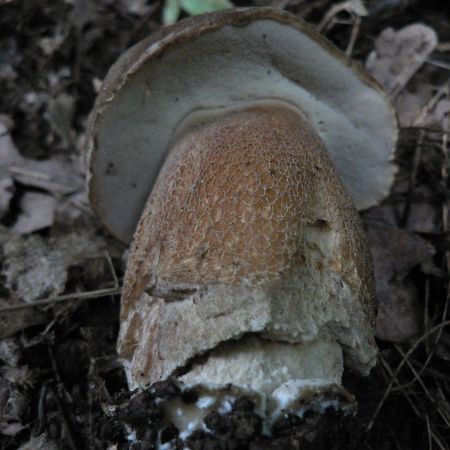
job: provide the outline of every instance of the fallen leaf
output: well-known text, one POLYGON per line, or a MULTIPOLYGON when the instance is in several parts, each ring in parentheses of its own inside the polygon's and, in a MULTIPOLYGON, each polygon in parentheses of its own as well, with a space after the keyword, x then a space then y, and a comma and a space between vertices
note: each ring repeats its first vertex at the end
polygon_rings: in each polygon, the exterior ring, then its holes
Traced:
POLYGON ((1 160, 0 169, 0 218, 2 218, 9 210, 10 201, 14 193, 15 188, 12 176, 11 175, 8 170, 9 166, 20 161, 20 157, 9 134, 5 119, 0 117, 0 162, 1 160))
POLYGON ((26 234, 52 226, 54 222, 57 203, 56 198, 51 195, 44 193, 28 191, 23 196, 20 202, 20 213, 15 223, 11 228, 14 232, 21 234, 26 234))
POLYGON ((411 78, 420 68, 437 45, 437 36, 433 29, 422 24, 413 24, 396 31, 392 28, 385 28, 375 40, 375 49, 368 56, 366 62, 366 68, 370 72, 392 97, 396 97, 406 85, 411 78))
POLYGON ((67 194, 84 189, 84 180, 83 169, 81 158, 75 160, 63 155, 58 155, 46 160, 37 160, 23 157, 19 152, 12 140, 5 123, 0 119, 0 159, 2 163, 0 167, 0 176, 6 176, 11 177, 25 185, 43 189, 53 193, 58 193, 67 194))
POLYGON ((408 342, 418 337, 421 331, 421 309, 418 301, 419 297, 418 292, 415 286, 393 281, 384 289, 378 294, 379 302, 376 323, 376 335, 379 339, 396 342, 408 342))
POLYGON ((432 96, 431 87, 424 85, 420 85, 413 91, 406 89, 400 93, 395 102, 395 106, 400 126, 403 127, 409 127, 413 126, 417 118, 421 113, 422 109, 432 96))
MULTIPOLYGON (((405 202, 387 202, 363 212, 363 220, 369 224, 378 224, 383 226, 396 228, 403 227, 410 231, 418 233, 441 233, 440 225, 442 212, 440 207, 432 200, 436 195, 429 185, 423 184, 414 187, 412 194, 411 203, 406 223, 403 223, 403 217, 405 210, 405 202)), ((393 188, 393 194, 406 198, 408 193, 409 180, 402 182, 397 181, 396 185, 393 188)))
POLYGON ((81 158, 72 159, 65 155, 58 155, 46 160, 36 160, 22 156, 14 144, 9 133, 4 119, 0 118, 0 159, 2 163, 0 167, 0 218, 5 216, 9 212, 10 202, 16 191, 14 180, 28 187, 41 189, 48 192, 37 192, 31 191, 25 192, 20 201, 20 212, 12 229, 20 234, 29 233, 53 225, 56 209, 59 203, 64 203, 67 197, 77 193, 85 193, 84 170, 81 158))
POLYGON ((36 235, 32 235, 24 237, 16 235, 9 238, 3 245, 3 251, 4 259, 2 273, 5 280, 5 285, 17 297, 23 301, 29 303, 42 298, 56 296, 64 290, 67 279, 69 267, 82 264, 91 259, 103 257, 106 244, 103 238, 95 235, 93 231, 83 230, 79 232, 74 232, 51 238, 47 241, 36 235))
POLYGON ((5 278, 5 285, 9 289, 18 297, 23 301, 28 302, 41 298, 49 296, 58 295, 64 288, 67 277, 67 270, 63 262, 64 260, 58 252, 52 252, 52 250, 40 236, 33 235, 22 238, 20 237, 13 237, 4 247, 3 251, 4 255, 3 274, 5 278))
POLYGON ((436 194, 431 187, 426 184, 415 186, 413 193, 414 198, 410 208, 406 225, 406 229, 419 233, 439 233, 441 230, 440 226, 442 215, 441 207, 434 202, 429 200, 436 194))
POLYGON ((6 215, 9 210, 10 206, 10 202, 14 194, 15 188, 14 183, 11 177, 0 177, 0 219, 6 215))
POLYGON ((440 129, 444 119, 450 112, 450 101, 447 97, 446 89, 440 89, 436 95, 436 88, 427 84, 419 84, 412 93, 409 89, 406 89, 398 96, 395 102, 396 109, 401 127, 408 127, 417 126, 440 129), (440 99, 434 97, 440 94, 440 99))
POLYGON ((59 226, 65 226, 73 228, 81 223, 79 222, 84 222, 93 220, 94 225, 98 225, 98 222, 90 208, 87 191, 83 190, 74 193, 66 197, 59 202, 57 207, 55 223, 59 226))
POLYGON ((9 298, 10 299, 0 298, 0 339, 4 339, 15 335, 17 332, 22 331, 31 326, 46 324, 49 320, 48 315, 42 310, 34 308, 27 308, 11 311, 1 309, 10 306, 17 306, 17 300, 9 298))
POLYGON ((48 105, 48 120, 50 125, 57 135, 61 138, 63 147, 68 148, 74 144, 75 138, 75 132, 72 126, 74 111, 75 100, 74 97, 65 93, 63 93, 51 99, 48 105))
POLYGON ((376 331, 377 337, 384 340, 403 342, 408 341, 417 336, 421 328, 418 300, 418 295, 416 286, 406 280, 412 269, 422 263, 435 253, 435 249, 430 243, 409 231, 372 225, 368 227, 367 234, 374 267, 378 305, 378 313, 376 331))
POLYGON ((43 189, 54 194, 68 194, 85 189, 80 161, 75 160, 71 160, 67 157, 60 155, 55 155, 52 159, 42 160, 23 159, 20 163, 11 165, 10 164, 9 171, 13 178, 26 186, 43 189))

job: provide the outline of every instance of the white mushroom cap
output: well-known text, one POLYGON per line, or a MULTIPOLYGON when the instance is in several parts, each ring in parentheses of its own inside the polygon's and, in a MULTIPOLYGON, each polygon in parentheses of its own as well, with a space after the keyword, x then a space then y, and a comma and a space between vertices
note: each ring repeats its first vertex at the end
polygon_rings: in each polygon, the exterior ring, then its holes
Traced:
POLYGON ((113 234, 126 242, 130 241, 149 194, 173 141, 173 137, 182 122, 189 123, 194 112, 197 117, 225 109, 245 108, 264 100, 279 100, 290 103, 304 113, 324 143, 343 183, 357 208, 364 209, 377 203, 388 193, 396 169, 392 161, 397 134, 396 118, 390 103, 376 83, 358 66, 351 62, 310 27, 293 15, 270 8, 246 8, 219 12, 187 19, 148 38, 126 52, 111 69, 105 81, 91 118, 88 136, 91 178, 89 183, 91 202, 104 223, 113 234))

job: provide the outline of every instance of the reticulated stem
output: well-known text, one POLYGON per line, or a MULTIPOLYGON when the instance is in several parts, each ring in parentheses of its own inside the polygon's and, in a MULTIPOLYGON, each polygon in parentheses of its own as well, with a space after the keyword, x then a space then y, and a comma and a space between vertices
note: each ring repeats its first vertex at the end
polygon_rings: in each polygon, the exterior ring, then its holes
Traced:
POLYGON ((188 383, 234 384, 270 395, 278 386, 290 380, 319 379, 339 384, 342 371, 342 345, 357 370, 365 371, 373 365, 375 350, 370 322, 372 309, 364 303, 374 295, 368 257, 358 216, 334 170, 323 143, 305 116, 279 104, 253 107, 242 111, 227 112, 207 123, 194 119, 178 137, 156 181, 135 235, 127 271, 123 298, 119 350, 129 369, 132 386, 143 386, 177 374, 198 357, 210 355, 207 361, 184 375, 188 383), (243 341, 241 336, 260 336, 262 340, 243 341))

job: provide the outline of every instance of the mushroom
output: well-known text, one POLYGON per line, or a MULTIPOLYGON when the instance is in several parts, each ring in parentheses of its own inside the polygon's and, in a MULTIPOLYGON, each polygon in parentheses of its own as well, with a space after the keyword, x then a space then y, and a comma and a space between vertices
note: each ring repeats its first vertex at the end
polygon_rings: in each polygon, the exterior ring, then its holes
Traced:
POLYGON ((183 433, 199 425, 207 412, 242 393, 254 399, 269 424, 283 410, 299 411, 298 399, 310 398, 310 407, 320 410, 324 405, 351 404, 351 398, 340 385, 344 365, 366 376, 374 365, 377 351, 373 336, 375 312, 374 285, 367 245, 357 210, 375 205, 388 194, 395 172, 393 156, 397 134, 396 118, 389 101, 377 84, 359 67, 294 15, 269 8, 242 8, 192 17, 162 30, 128 50, 109 71, 91 117, 88 135, 90 155, 90 200, 99 217, 116 237, 132 243, 124 285, 118 350, 126 370, 130 388, 142 388, 161 380, 176 379, 180 389, 197 386, 204 390, 197 406, 201 417, 184 422, 172 416, 172 421, 183 433))

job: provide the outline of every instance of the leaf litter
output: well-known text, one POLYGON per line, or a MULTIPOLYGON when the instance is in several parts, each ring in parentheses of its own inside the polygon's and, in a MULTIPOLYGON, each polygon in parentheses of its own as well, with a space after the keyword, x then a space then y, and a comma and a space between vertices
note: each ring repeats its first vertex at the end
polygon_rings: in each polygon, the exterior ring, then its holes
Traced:
MULTIPOLYGON (((125 423, 115 421, 108 411, 128 398, 125 381, 114 351, 118 320, 118 295, 124 268, 123 248, 99 229, 87 203, 83 172, 82 145, 87 118, 100 83, 110 65, 124 49, 161 26, 164 8, 169 3, 137 0, 27 1, 12 0, 1 7, 0 62, 0 90, 3 94, 0 115, 0 251, 2 255, 0 291, 0 447, 5 449, 104 448, 129 448, 125 423)), ((320 28, 336 45, 365 64, 392 95, 402 128, 397 158, 400 168, 392 194, 383 204, 362 214, 373 255, 379 310, 377 333, 381 350, 379 364, 367 380, 346 373, 348 387, 357 395, 360 407, 351 434, 343 430, 333 443, 335 449, 401 449, 450 448, 448 426, 450 419, 448 373, 450 361, 450 334, 448 330, 448 287, 450 232, 448 225, 448 116, 450 109, 448 74, 450 32, 441 21, 450 14, 417 1, 337 2, 318 0, 309 1, 233 2, 240 5, 263 4, 286 8, 320 28)), ((289 435, 269 448, 293 448, 289 435)))

